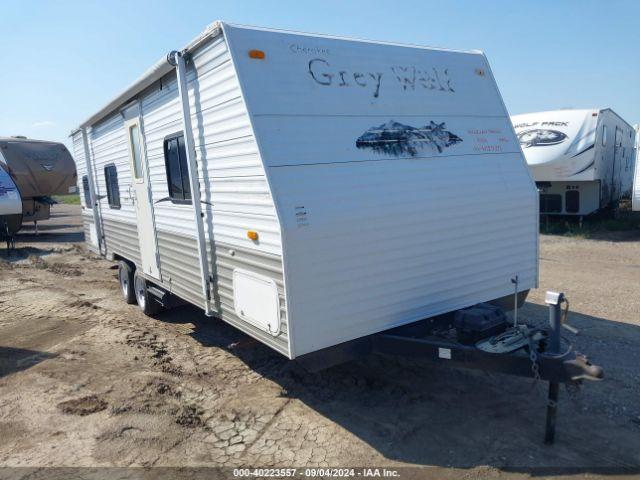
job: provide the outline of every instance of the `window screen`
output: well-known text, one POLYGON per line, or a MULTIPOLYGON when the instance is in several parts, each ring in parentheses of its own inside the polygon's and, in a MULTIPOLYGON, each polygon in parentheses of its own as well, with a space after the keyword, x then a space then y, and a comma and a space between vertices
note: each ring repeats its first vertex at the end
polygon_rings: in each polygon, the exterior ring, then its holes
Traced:
POLYGON ((560 213, 562 210, 562 196, 558 194, 540 194, 540 213, 560 213))
POLYGON ((169 196, 173 201, 190 203, 191 199, 191 192, 190 188, 188 167, 184 139, 184 135, 180 134, 165 138, 164 143, 164 154, 167 177, 169 196))
POLYGON ((117 170, 115 165, 109 165, 104 168, 107 195, 108 201, 110 208, 118 209, 121 207, 120 198, 119 186, 118 181, 117 170))
POLYGON ((91 201, 89 185, 88 176, 86 175, 82 177, 82 187, 83 189, 85 206, 88 208, 92 208, 91 201))
POLYGON ((578 190, 570 190, 565 193, 565 208, 567 213, 578 213, 580 209, 579 199, 580 195, 578 190))
POLYGON ((135 179, 141 179, 142 175, 141 154, 140 147, 139 128, 137 124, 134 124, 129 127, 129 137, 133 160, 134 174, 135 179))
POLYGON ((606 125, 603 125, 602 130, 602 145, 605 146, 607 142, 607 129, 606 125))

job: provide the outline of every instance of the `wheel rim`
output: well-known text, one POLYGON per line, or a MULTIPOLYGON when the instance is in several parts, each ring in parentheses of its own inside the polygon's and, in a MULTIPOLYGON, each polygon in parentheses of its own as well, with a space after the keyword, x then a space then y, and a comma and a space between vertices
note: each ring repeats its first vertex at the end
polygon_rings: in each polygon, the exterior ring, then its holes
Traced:
POLYGON ((140 277, 135 277, 135 293, 137 302, 141 309, 144 310, 146 305, 145 294, 145 287, 144 280, 140 277))
POLYGON ((124 269, 121 269, 120 272, 119 277, 123 296, 126 298, 128 297, 129 289, 130 288, 128 276, 124 269))

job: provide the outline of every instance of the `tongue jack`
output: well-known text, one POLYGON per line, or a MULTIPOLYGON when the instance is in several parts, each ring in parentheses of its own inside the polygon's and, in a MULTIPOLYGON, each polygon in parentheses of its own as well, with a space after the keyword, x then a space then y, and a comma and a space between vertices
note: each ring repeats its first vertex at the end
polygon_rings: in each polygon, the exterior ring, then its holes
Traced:
POLYGON ((511 279, 511 283, 515 284, 514 285, 514 312, 513 317, 514 319, 513 326, 516 327, 518 322, 518 281, 519 283, 518 275, 515 276, 515 277, 511 279))

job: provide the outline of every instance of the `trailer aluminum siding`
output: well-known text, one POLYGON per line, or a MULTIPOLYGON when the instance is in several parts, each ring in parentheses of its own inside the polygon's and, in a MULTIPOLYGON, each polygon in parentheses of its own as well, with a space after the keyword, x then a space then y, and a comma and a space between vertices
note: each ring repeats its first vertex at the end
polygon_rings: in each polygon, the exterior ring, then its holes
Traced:
MULTIPOLYGON (((200 36, 187 67, 190 111, 200 181, 209 265, 215 280, 213 296, 216 315, 291 358, 386 329, 513 293, 512 277, 518 275, 521 292, 537 285, 537 194, 484 54, 414 47, 218 24, 200 36), (277 288, 280 321, 277 334, 242 319, 236 309, 235 273, 242 270, 272 280, 277 288), (259 242, 247 239, 247 229, 259 232, 259 242), (263 58, 249 54, 253 49, 264 53, 263 58)), ((120 107, 138 101, 144 134, 160 273, 157 283, 198 306, 203 304, 192 206, 169 201, 162 140, 182 129, 181 110, 175 74, 172 70, 154 82, 124 98, 120 107)), ((96 115, 87 123, 100 201, 105 202, 103 167, 111 162, 117 165, 122 205, 118 212, 101 205, 107 255, 140 262, 133 200, 128 195, 129 170, 121 109, 116 106, 113 113, 96 115)))

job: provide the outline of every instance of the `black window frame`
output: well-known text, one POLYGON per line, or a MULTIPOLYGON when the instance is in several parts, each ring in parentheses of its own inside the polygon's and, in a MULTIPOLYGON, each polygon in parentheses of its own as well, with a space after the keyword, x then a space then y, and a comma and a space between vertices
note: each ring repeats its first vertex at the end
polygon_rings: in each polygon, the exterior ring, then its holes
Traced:
POLYGON ((105 181, 108 204, 111 209, 120 209, 121 205, 119 185, 118 178, 118 174, 116 165, 112 163, 105 166, 104 169, 105 181))
POLYGON ((192 197, 190 185, 188 167, 186 155, 186 146, 184 143, 184 133, 180 131, 167 136, 163 139, 163 149, 168 192, 170 201, 176 204, 183 204, 188 205, 192 204, 192 197), (178 170, 180 173, 180 183, 182 190, 181 194, 176 195, 173 189, 171 167, 169 163, 168 150, 169 142, 176 141, 178 149, 178 170), (182 138, 182 143, 183 149, 180 148, 180 141, 182 138))
POLYGON ((91 202, 91 198, 89 182, 88 175, 84 175, 82 178, 82 185, 85 204, 86 209, 87 208, 92 208, 91 202))
POLYGON ((562 202, 563 196, 560 194, 540 193, 540 213, 562 213, 562 202), (553 198, 554 202, 553 206, 557 208, 552 210, 546 208, 543 210, 543 206, 548 208, 549 202, 553 198), (557 205, 555 203, 556 201, 557 205))

